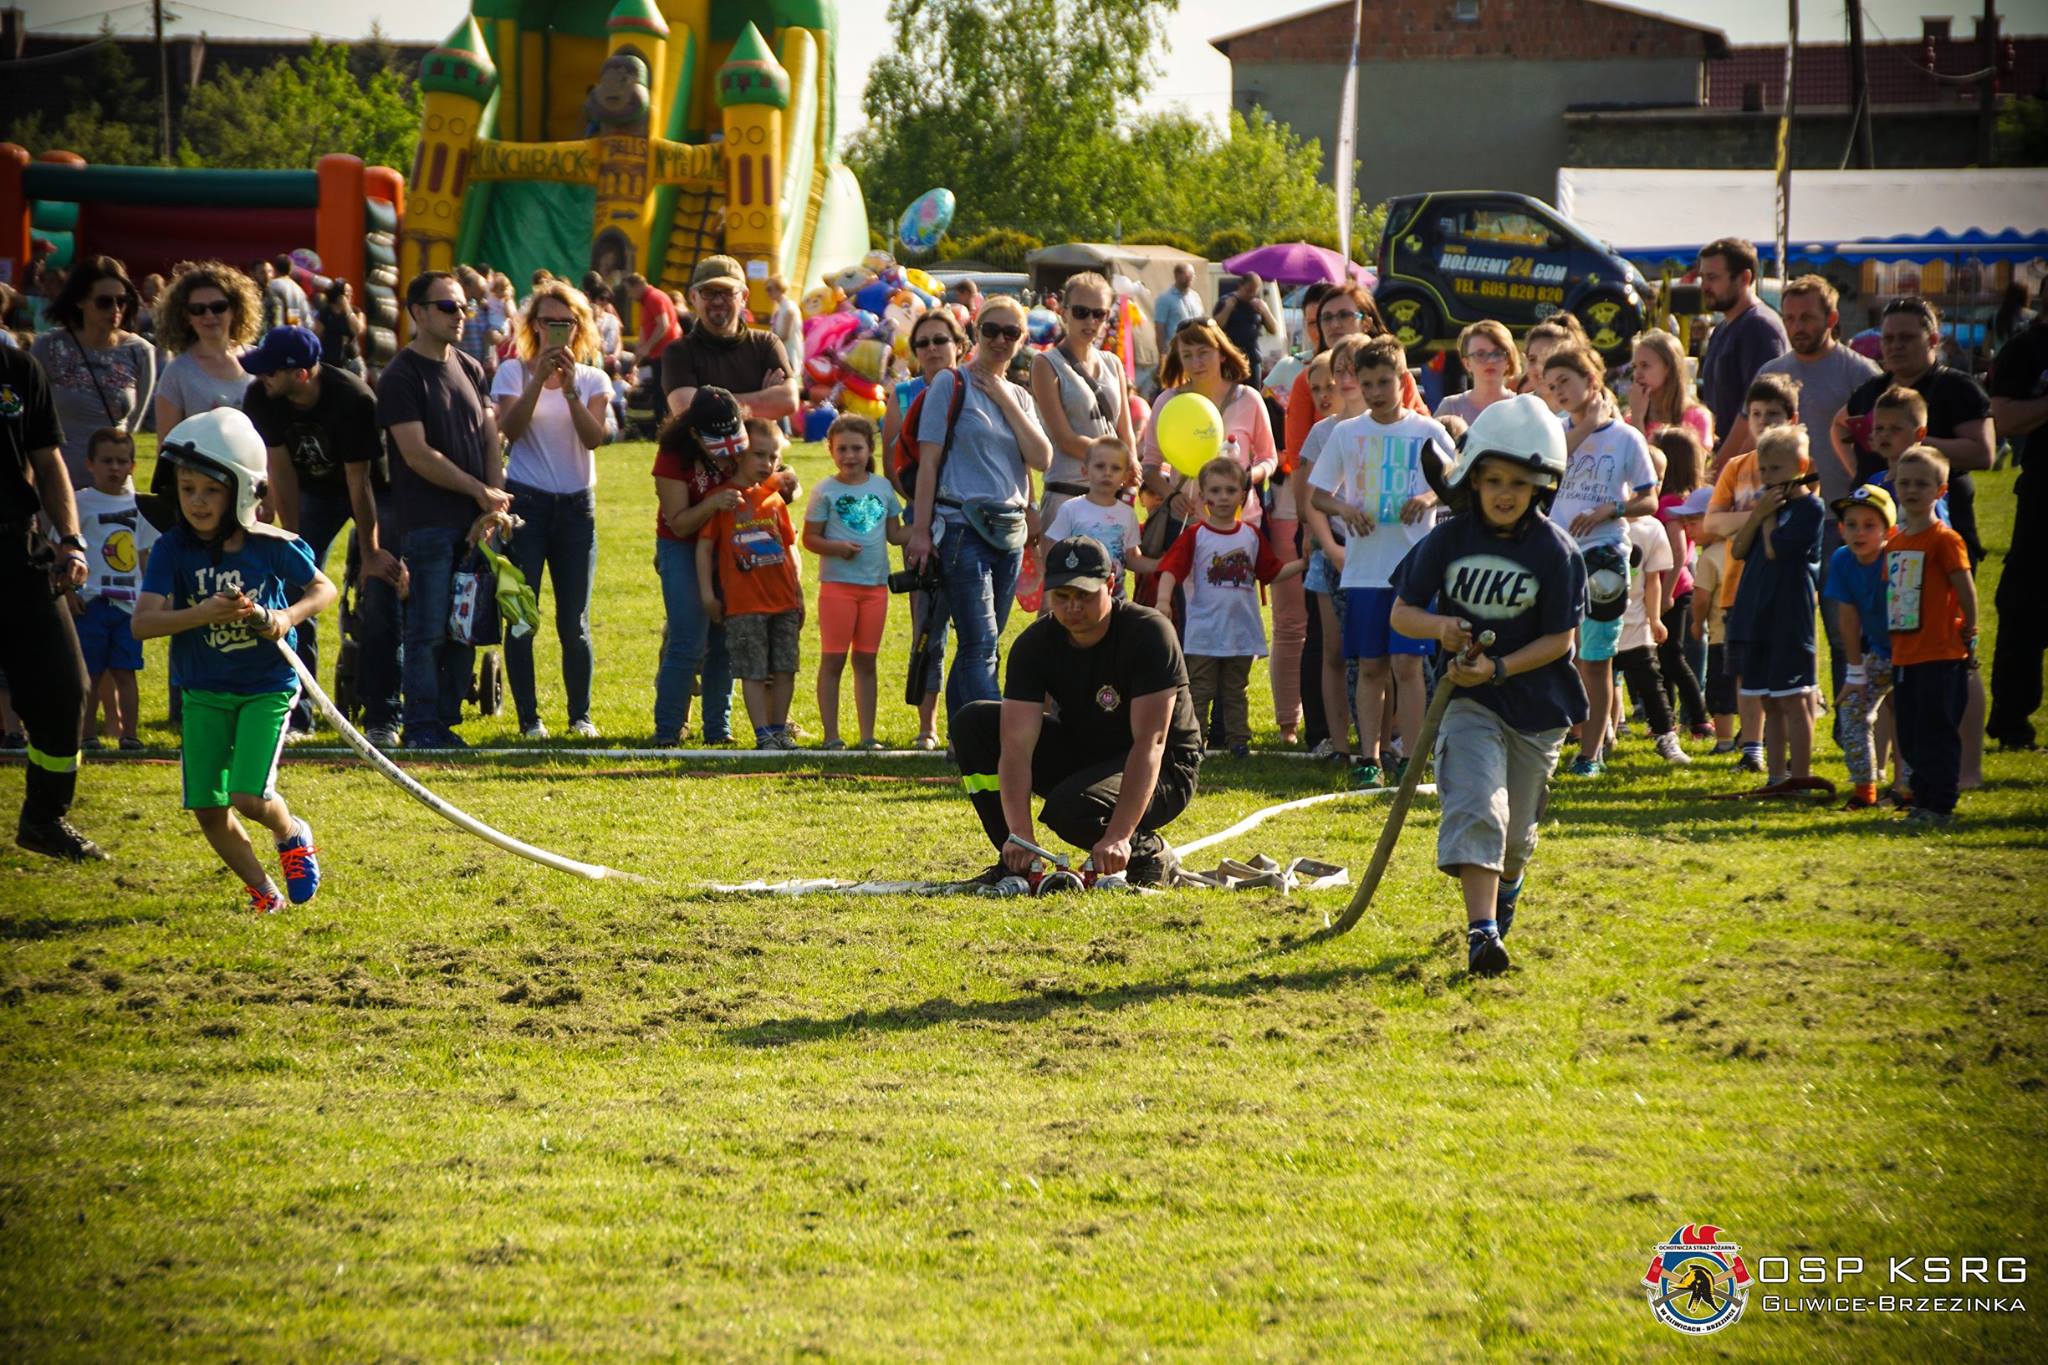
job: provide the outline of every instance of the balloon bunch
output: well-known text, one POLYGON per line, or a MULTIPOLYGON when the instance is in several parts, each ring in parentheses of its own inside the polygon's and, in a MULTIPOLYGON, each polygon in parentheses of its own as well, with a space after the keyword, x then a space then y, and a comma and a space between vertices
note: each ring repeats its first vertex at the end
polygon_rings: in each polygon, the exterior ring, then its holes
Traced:
POLYGON ((805 386, 811 403, 880 420, 885 410, 883 382, 891 353, 907 358, 909 333, 919 315, 940 305, 941 286, 922 270, 903 267, 885 252, 870 252, 863 263, 824 278, 821 287, 804 295, 805 386))

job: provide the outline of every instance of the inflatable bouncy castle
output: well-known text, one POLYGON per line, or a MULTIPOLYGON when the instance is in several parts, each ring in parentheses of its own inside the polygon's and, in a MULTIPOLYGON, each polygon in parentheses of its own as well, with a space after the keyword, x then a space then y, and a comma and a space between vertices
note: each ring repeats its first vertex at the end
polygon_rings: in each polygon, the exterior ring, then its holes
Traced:
POLYGON ((750 307, 766 316, 765 280, 781 274, 792 287, 859 262, 868 248, 868 221, 858 182, 834 159, 834 12, 833 0, 473 0, 472 14, 421 63, 424 121, 401 231, 401 276, 460 262, 488 263, 522 284, 537 267, 574 280, 593 268, 611 281, 635 271, 665 289, 686 289, 694 264, 720 251, 738 259, 750 280, 750 307))

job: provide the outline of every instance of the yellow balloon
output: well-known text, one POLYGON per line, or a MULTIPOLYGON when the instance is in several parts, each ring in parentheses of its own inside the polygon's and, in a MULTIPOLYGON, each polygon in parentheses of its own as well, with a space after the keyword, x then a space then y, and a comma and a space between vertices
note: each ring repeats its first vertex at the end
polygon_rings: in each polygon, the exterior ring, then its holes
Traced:
POLYGON ((1158 413, 1155 434, 1162 455, 1175 470, 1191 478, 1196 477, 1204 465, 1220 453, 1224 439, 1224 424, 1222 415, 1210 400, 1198 392, 1188 390, 1175 394, 1158 413))
POLYGON ((841 398, 841 407, 844 412, 860 415, 878 421, 884 417, 886 409, 884 401, 877 399, 870 399, 847 391, 841 398))

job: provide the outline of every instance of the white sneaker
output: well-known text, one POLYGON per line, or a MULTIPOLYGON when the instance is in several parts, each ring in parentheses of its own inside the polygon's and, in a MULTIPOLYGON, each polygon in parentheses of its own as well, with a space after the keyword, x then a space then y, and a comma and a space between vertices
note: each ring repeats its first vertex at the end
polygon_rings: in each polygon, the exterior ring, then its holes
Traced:
POLYGON ((1655 743, 1658 754, 1668 762, 1679 765, 1689 765, 1692 758, 1681 749, 1679 738, 1675 732, 1667 732, 1656 737, 1655 743))
POLYGON ((285 736, 286 743, 293 746, 314 741, 317 737, 317 733, 311 729, 300 729, 288 727, 285 736))
POLYGON ((1313 760, 1326 760, 1332 758, 1336 752, 1334 741, 1326 736, 1316 744, 1309 752, 1308 757, 1313 760))
POLYGON ((363 731, 364 737, 371 746, 381 751, 395 749, 401 746, 401 736, 399 730, 391 726, 374 726, 363 731))
POLYGON ((546 740, 551 736, 543 722, 537 720, 531 725, 524 727, 521 733, 523 738, 534 740, 546 740))
POLYGON ((594 739, 599 738, 600 732, 593 722, 587 719, 581 719, 571 723, 568 728, 568 734, 573 737, 584 739, 594 739))

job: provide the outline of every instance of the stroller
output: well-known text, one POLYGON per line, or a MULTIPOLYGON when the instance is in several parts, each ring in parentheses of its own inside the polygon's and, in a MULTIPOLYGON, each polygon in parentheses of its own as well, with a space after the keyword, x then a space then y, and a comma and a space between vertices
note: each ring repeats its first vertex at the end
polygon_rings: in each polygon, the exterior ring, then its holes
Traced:
MULTIPOLYGON (((362 711, 359 676, 361 607, 359 601, 361 560, 358 536, 351 528, 339 597, 340 637, 332 698, 338 711, 353 725, 359 722, 362 711)), ((480 716, 496 716, 503 711, 505 679, 501 657, 496 649, 478 648, 476 665, 464 697, 465 703, 475 706, 480 716)))

